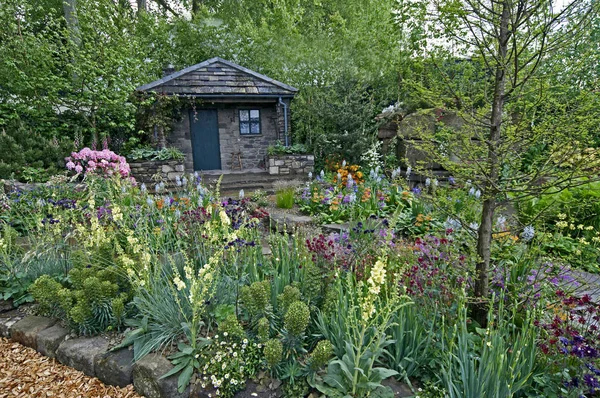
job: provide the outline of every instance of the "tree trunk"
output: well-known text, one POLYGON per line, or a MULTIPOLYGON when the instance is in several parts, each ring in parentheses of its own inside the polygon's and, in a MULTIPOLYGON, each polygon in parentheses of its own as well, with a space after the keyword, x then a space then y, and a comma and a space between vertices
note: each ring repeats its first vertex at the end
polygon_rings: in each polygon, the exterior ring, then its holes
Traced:
POLYGON ((485 326, 487 322, 487 300, 489 292, 489 279, 492 237, 492 226, 496 202, 497 193, 496 189, 499 181, 499 160, 496 152, 501 136, 501 129, 505 98, 506 72, 506 60, 508 51, 509 33, 508 27, 510 16, 509 11, 509 0, 503 0, 499 31, 497 38, 498 49, 493 102, 491 112, 487 154, 487 164, 488 175, 483 187, 485 198, 483 204, 481 222, 478 232, 477 251, 479 259, 476 268, 475 292, 476 302, 472 309, 472 316, 480 325, 485 326))
POLYGON ((166 148, 166 137, 164 131, 164 126, 158 124, 157 129, 157 149, 162 149, 166 148))
POLYGON ((192 0, 192 9, 191 14, 192 12, 192 17, 196 17, 197 13, 199 12, 201 0, 192 0))
POLYGON ((137 0, 137 12, 139 13, 147 10, 147 1, 145 0, 137 0))
POLYGON ((78 48, 81 43, 80 36, 78 19, 76 9, 76 0, 63 0, 63 9, 65 18, 67 25, 69 31, 70 39, 78 48))

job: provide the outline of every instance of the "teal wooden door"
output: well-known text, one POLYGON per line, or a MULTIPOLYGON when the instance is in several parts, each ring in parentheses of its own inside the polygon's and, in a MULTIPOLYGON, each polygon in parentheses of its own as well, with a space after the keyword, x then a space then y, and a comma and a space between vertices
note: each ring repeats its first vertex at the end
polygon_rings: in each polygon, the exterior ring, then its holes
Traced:
POLYGON ((214 170, 221 169, 220 147, 217 114, 217 110, 213 109, 200 109, 195 112, 190 110, 190 120, 194 170, 214 170))

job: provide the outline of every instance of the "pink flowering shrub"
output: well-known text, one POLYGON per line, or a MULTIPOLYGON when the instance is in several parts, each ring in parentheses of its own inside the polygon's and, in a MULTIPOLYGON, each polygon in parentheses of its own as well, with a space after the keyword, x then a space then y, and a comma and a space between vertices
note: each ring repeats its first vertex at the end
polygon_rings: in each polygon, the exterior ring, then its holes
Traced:
POLYGON ((67 170, 73 170, 78 174, 84 173, 86 175, 90 173, 94 173, 106 176, 111 176, 117 174, 124 178, 129 177, 130 171, 130 167, 127 162, 125 157, 119 155, 107 149, 99 151, 90 149, 86 147, 78 152, 72 152, 70 157, 65 158, 67 170))

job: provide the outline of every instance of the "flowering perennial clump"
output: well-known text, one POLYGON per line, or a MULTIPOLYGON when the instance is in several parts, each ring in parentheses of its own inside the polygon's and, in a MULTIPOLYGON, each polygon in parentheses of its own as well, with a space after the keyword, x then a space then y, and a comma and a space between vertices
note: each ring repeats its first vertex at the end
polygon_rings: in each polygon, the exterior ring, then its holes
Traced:
POLYGON ((93 173, 105 176, 119 175, 124 178, 129 177, 131 171, 126 159, 107 149, 100 151, 92 150, 87 147, 78 152, 72 152, 70 157, 65 158, 67 170, 72 170, 79 174, 83 173, 85 175, 93 173))

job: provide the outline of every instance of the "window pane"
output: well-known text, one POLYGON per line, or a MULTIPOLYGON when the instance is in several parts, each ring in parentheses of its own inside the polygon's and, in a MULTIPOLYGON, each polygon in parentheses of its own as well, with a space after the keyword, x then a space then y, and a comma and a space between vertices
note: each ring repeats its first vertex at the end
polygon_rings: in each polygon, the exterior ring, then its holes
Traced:
POLYGON ((260 116, 259 115, 259 110, 250 110, 250 118, 254 120, 258 120, 260 116))
POLYGON ((254 134, 260 134, 260 124, 257 122, 251 122, 250 127, 251 125, 251 133, 254 134))
POLYGON ((240 110, 240 121, 248 121, 249 119, 249 111, 247 110, 240 110))
POLYGON ((250 134, 249 125, 246 121, 246 123, 241 122, 240 125, 240 133, 243 134, 250 134))

